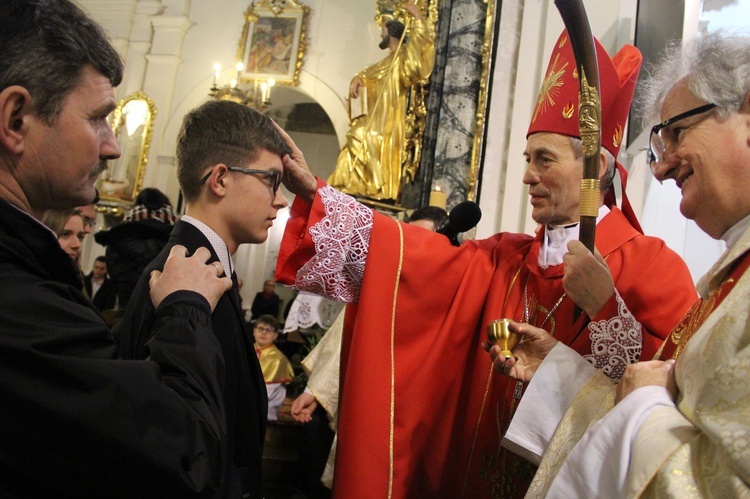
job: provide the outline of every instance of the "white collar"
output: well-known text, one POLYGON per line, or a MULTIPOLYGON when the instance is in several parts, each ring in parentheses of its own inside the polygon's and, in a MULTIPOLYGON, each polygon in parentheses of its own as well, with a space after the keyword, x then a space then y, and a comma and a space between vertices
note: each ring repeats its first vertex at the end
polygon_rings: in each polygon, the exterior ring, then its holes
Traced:
POLYGON ((748 227, 750 227, 750 215, 748 215, 733 226, 724 233, 721 238, 726 244, 727 250, 731 250, 732 248, 738 241, 748 227))
POLYGON ((204 223, 188 215, 183 215, 180 219, 192 225, 200 231, 208 240, 214 251, 218 256, 227 276, 231 276, 232 272, 234 268, 232 259, 226 244, 220 236, 212 229, 204 223))
MULTIPOLYGON (((538 264, 541 269, 545 269, 549 267, 563 263, 563 257, 567 251, 567 243, 579 237, 579 223, 562 226, 546 226, 541 249, 538 258, 538 264)), ((608 206, 602 205, 599 209, 597 219, 597 225, 611 211, 608 206)))

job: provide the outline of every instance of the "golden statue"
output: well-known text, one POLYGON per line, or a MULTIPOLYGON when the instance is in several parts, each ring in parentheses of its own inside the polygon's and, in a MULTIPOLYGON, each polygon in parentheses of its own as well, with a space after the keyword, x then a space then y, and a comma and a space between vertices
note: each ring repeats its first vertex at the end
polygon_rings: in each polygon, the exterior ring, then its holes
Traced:
POLYGON ((428 20, 413 0, 409 0, 395 14, 403 16, 404 22, 386 14, 379 14, 377 18, 383 20, 380 48, 390 50, 389 55, 374 65, 357 74, 350 84, 350 99, 362 98, 366 113, 353 119, 335 169, 328 181, 331 186, 346 193, 378 200, 398 200, 402 184, 413 180, 418 168, 425 111, 423 88, 433 69, 435 56, 435 33, 434 22, 428 20))

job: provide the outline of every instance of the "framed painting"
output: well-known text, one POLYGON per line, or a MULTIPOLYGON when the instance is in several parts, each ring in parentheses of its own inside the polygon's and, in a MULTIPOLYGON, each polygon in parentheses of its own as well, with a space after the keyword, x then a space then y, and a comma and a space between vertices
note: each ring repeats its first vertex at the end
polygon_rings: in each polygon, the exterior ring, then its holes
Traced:
POLYGON ((100 193, 102 202, 119 205, 128 206, 139 192, 142 185, 147 165, 153 130, 153 122, 157 112, 154 102, 144 93, 139 91, 122 99, 108 119, 121 150, 121 157, 107 162, 107 169, 98 179, 96 185, 100 193))
POLYGON ((263 0, 251 4, 244 14, 245 20, 238 48, 237 60, 243 62, 244 70, 240 77, 240 82, 248 82, 273 79, 277 83, 296 85, 306 48, 305 31, 309 7, 303 5, 294 0, 287 0, 283 2, 276 0, 263 0))

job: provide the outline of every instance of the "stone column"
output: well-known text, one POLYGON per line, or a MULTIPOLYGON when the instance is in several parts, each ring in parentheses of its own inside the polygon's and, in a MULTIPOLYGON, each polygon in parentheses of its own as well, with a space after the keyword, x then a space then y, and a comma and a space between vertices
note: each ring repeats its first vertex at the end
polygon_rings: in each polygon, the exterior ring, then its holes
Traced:
MULTIPOLYGON (((174 155, 174 144, 165 144, 161 143, 164 128, 171 113, 176 77, 179 66, 182 61, 181 56, 185 35, 193 24, 187 15, 156 15, 151 18, 153 29, 153 35, 150 53, 145 56, 148 63, 143 84, 143 91, 152 98, 158 109, 158 117, 155 121, 154 132, 154 141, 152 145, 149 163, 143 185, 155 185, 164 186, 169 184, 174 175, 172 168, 167 166, 170 160, 162 161, 174 155)), ((169 192, 173 198, 176 193, 169 192)))

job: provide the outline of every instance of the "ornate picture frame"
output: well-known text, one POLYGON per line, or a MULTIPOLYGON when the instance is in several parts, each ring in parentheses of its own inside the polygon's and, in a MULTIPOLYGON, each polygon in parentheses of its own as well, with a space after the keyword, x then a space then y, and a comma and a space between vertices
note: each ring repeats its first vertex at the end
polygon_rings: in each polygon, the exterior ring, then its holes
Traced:
POLYGON ((310 8, 294 0, 261 0, 250 5, 244 13, 245 21, 238 47, 237 60, 243 62, 244 70, 240 77, 240 82, 249 82, 273 79, 278 84, 297 85, 302 62, 306 48, 306 21, 310 8))
POLYGON ((130 205, 141 188, 147 165, 153 131, 153 121, 157 113, 156 107, 151 99, 143 92, 138 91, 119 101, 117 107, 107 119, 121 148, 121 157, 108 162, 107 170, 97 180, 96 186, 99 190, 102 202, 111 204, 124 205, 130 205))

